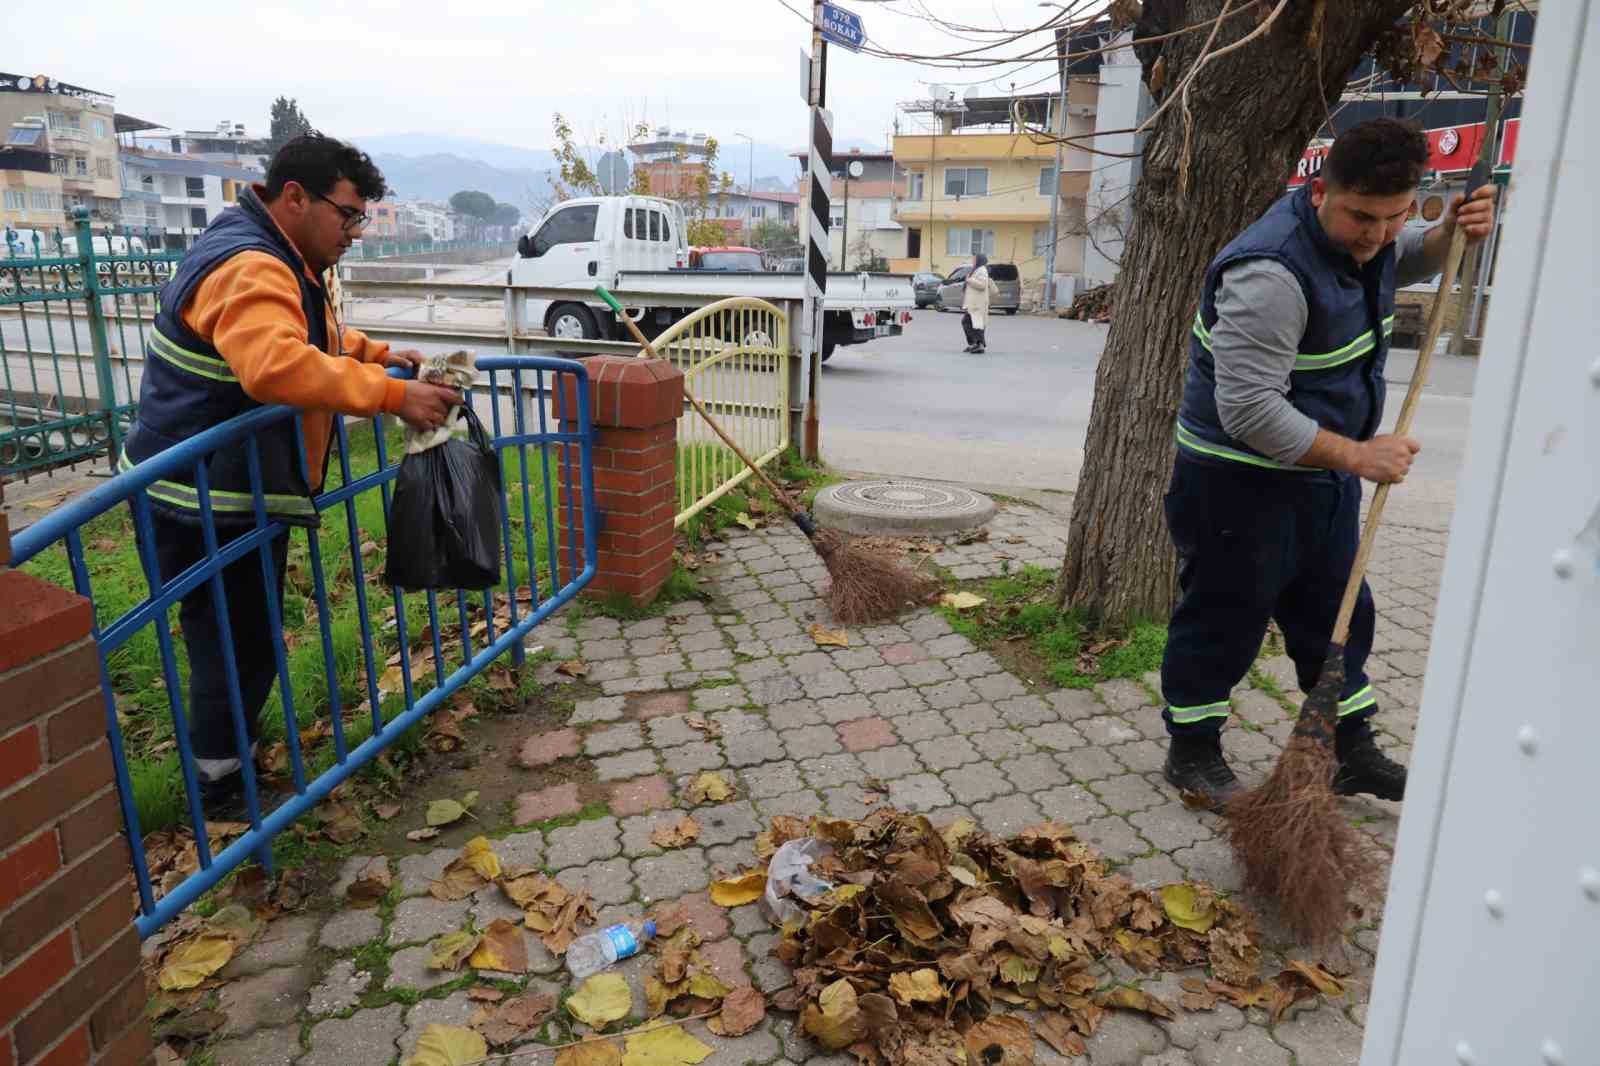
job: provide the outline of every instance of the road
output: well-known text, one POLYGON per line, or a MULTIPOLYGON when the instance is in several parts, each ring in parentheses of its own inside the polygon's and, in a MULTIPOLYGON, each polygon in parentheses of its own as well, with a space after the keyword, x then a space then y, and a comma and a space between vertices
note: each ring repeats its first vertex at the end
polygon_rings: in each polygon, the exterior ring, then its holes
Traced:
MULTIPOLYGON (((833 466, 850 471, 955 481, 998 489, 1074 491, 1081 471, 1096 368, 1108 326, 1024 315, 992 318, 986 355, 967 356, 958 315, 921 310, 902 337, 837 349, 824 369, 822 384, 822 437, 824 458, 833 466)), ((1397 519, 1435 529, 1446 525, 1462 460, 1476 360, 1441 356, 1434 359, 1413 432, 1423 443, 1413 474, 1391 500, 1397 519)), ((1386 428, 1397 418, 1415 360, 1414 352, 1396 351, 1389 362, 1386 428)))

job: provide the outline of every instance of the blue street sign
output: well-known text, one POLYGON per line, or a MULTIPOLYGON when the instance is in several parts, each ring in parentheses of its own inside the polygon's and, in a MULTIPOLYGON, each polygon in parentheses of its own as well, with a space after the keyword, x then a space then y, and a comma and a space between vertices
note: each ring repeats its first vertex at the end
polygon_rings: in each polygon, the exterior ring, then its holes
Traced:
POLYGON ((830 3, 822 3, 821 8, 821 23, 820 30, 823 38, 853 51, 859 51, 867 39, 862 19, 856 14, 830 3))

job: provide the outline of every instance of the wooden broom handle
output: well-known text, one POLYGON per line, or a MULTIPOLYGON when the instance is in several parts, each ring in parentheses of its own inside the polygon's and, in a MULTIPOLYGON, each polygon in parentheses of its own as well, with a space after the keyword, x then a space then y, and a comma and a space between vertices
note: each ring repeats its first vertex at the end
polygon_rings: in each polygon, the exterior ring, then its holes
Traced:
MULTIPOLYGON (((1439 287, 1435 296, 1411 381, 1393 432, 1400 437, 1408 433, 1425 382, 1433 351, 1442 328, 1448 297, 1454 285, 1466 247, 1466 233, 1458 225, 1452 235, 1439 287)), ((1339 609, 1331 640, 1342 646, 1347 640, 1353 613, 1392 483, 1378 485, 1370 507, 1363 533, 1339 609)), ((1467 195, 1484 182, 1469 179, 1467 195)))
MULTIPOLYGON (((757 465, 708 412, 696 396, 685 387, 683 391, 685 397, 715 433, 745 464, 766 486, 784 506, 791 515, 801 513, 798 505, 757 465)), ((619 313, 618 318, 623 322, 635 340, 650 357, 659 360, 663 359, 630 316, 619 313)))

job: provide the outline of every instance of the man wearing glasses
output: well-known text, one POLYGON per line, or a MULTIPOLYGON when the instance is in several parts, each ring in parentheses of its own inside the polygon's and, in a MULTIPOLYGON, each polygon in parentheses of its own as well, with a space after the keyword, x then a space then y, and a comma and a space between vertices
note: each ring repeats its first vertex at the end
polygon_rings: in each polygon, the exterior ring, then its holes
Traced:
MULTIPOLYGON (((319 523, 311 498, 324 484, 334 415, 393 413, 417 429, 435 429, 462 397, 451 389, 387 377, 385 367, 419 365, 421 353, 394 350, 340 324, 323 280, 367 224, 366 204, 386 192, 383 176, 365 153, 315 132, 291 140, 272 158, 265 183, 251 186, 203 232, 160 293, 155 325, 146 348, 139 407, 119 463, 125 470, 215 425, 264 405, 285 404, 300 408, 301 418, 276 423, 256 434, 260 480, 269 519, 311 528, 319 523)), ((201 584, 182 599, 178 617, 189 653, 188 732, 205 802, 211 811, 240 791, 242 754, 234 732, 231 686, 224 663, 223 635, 227 633, 238 673, 238 696, 252 750, 259 716, 277 674, 266 587, 258 553, 251 552, 222 571, 227 607, 225 619, 216 611, 208 584, 201 584)), ((186 469, 150 486, 155 543, 143 546, 147 563, 153 556, 163 580, 171 580, 207 554, 194 472, 186 469)), ((249 451, 242 443, 206 458, 206 479, 219 547, 255 524, 249 451)), ((271 541, 276 599, 281 614, 288 537, 271 541)))

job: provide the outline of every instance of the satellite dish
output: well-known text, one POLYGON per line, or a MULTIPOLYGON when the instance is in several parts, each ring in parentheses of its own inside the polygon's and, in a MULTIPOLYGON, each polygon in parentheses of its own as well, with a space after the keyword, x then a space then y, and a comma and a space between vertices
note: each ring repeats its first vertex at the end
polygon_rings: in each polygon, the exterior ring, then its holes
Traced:
POLYGON ((981 99, 981 94, 977 86, 973 86, 968 89, 963 98, 964 102, 970 107, 979 99, 981 99))
POLYGON ((852 178, 860 178, 864 172, 864 165, 859 161, 850 161, 848 168, 848 172, 852 178))

